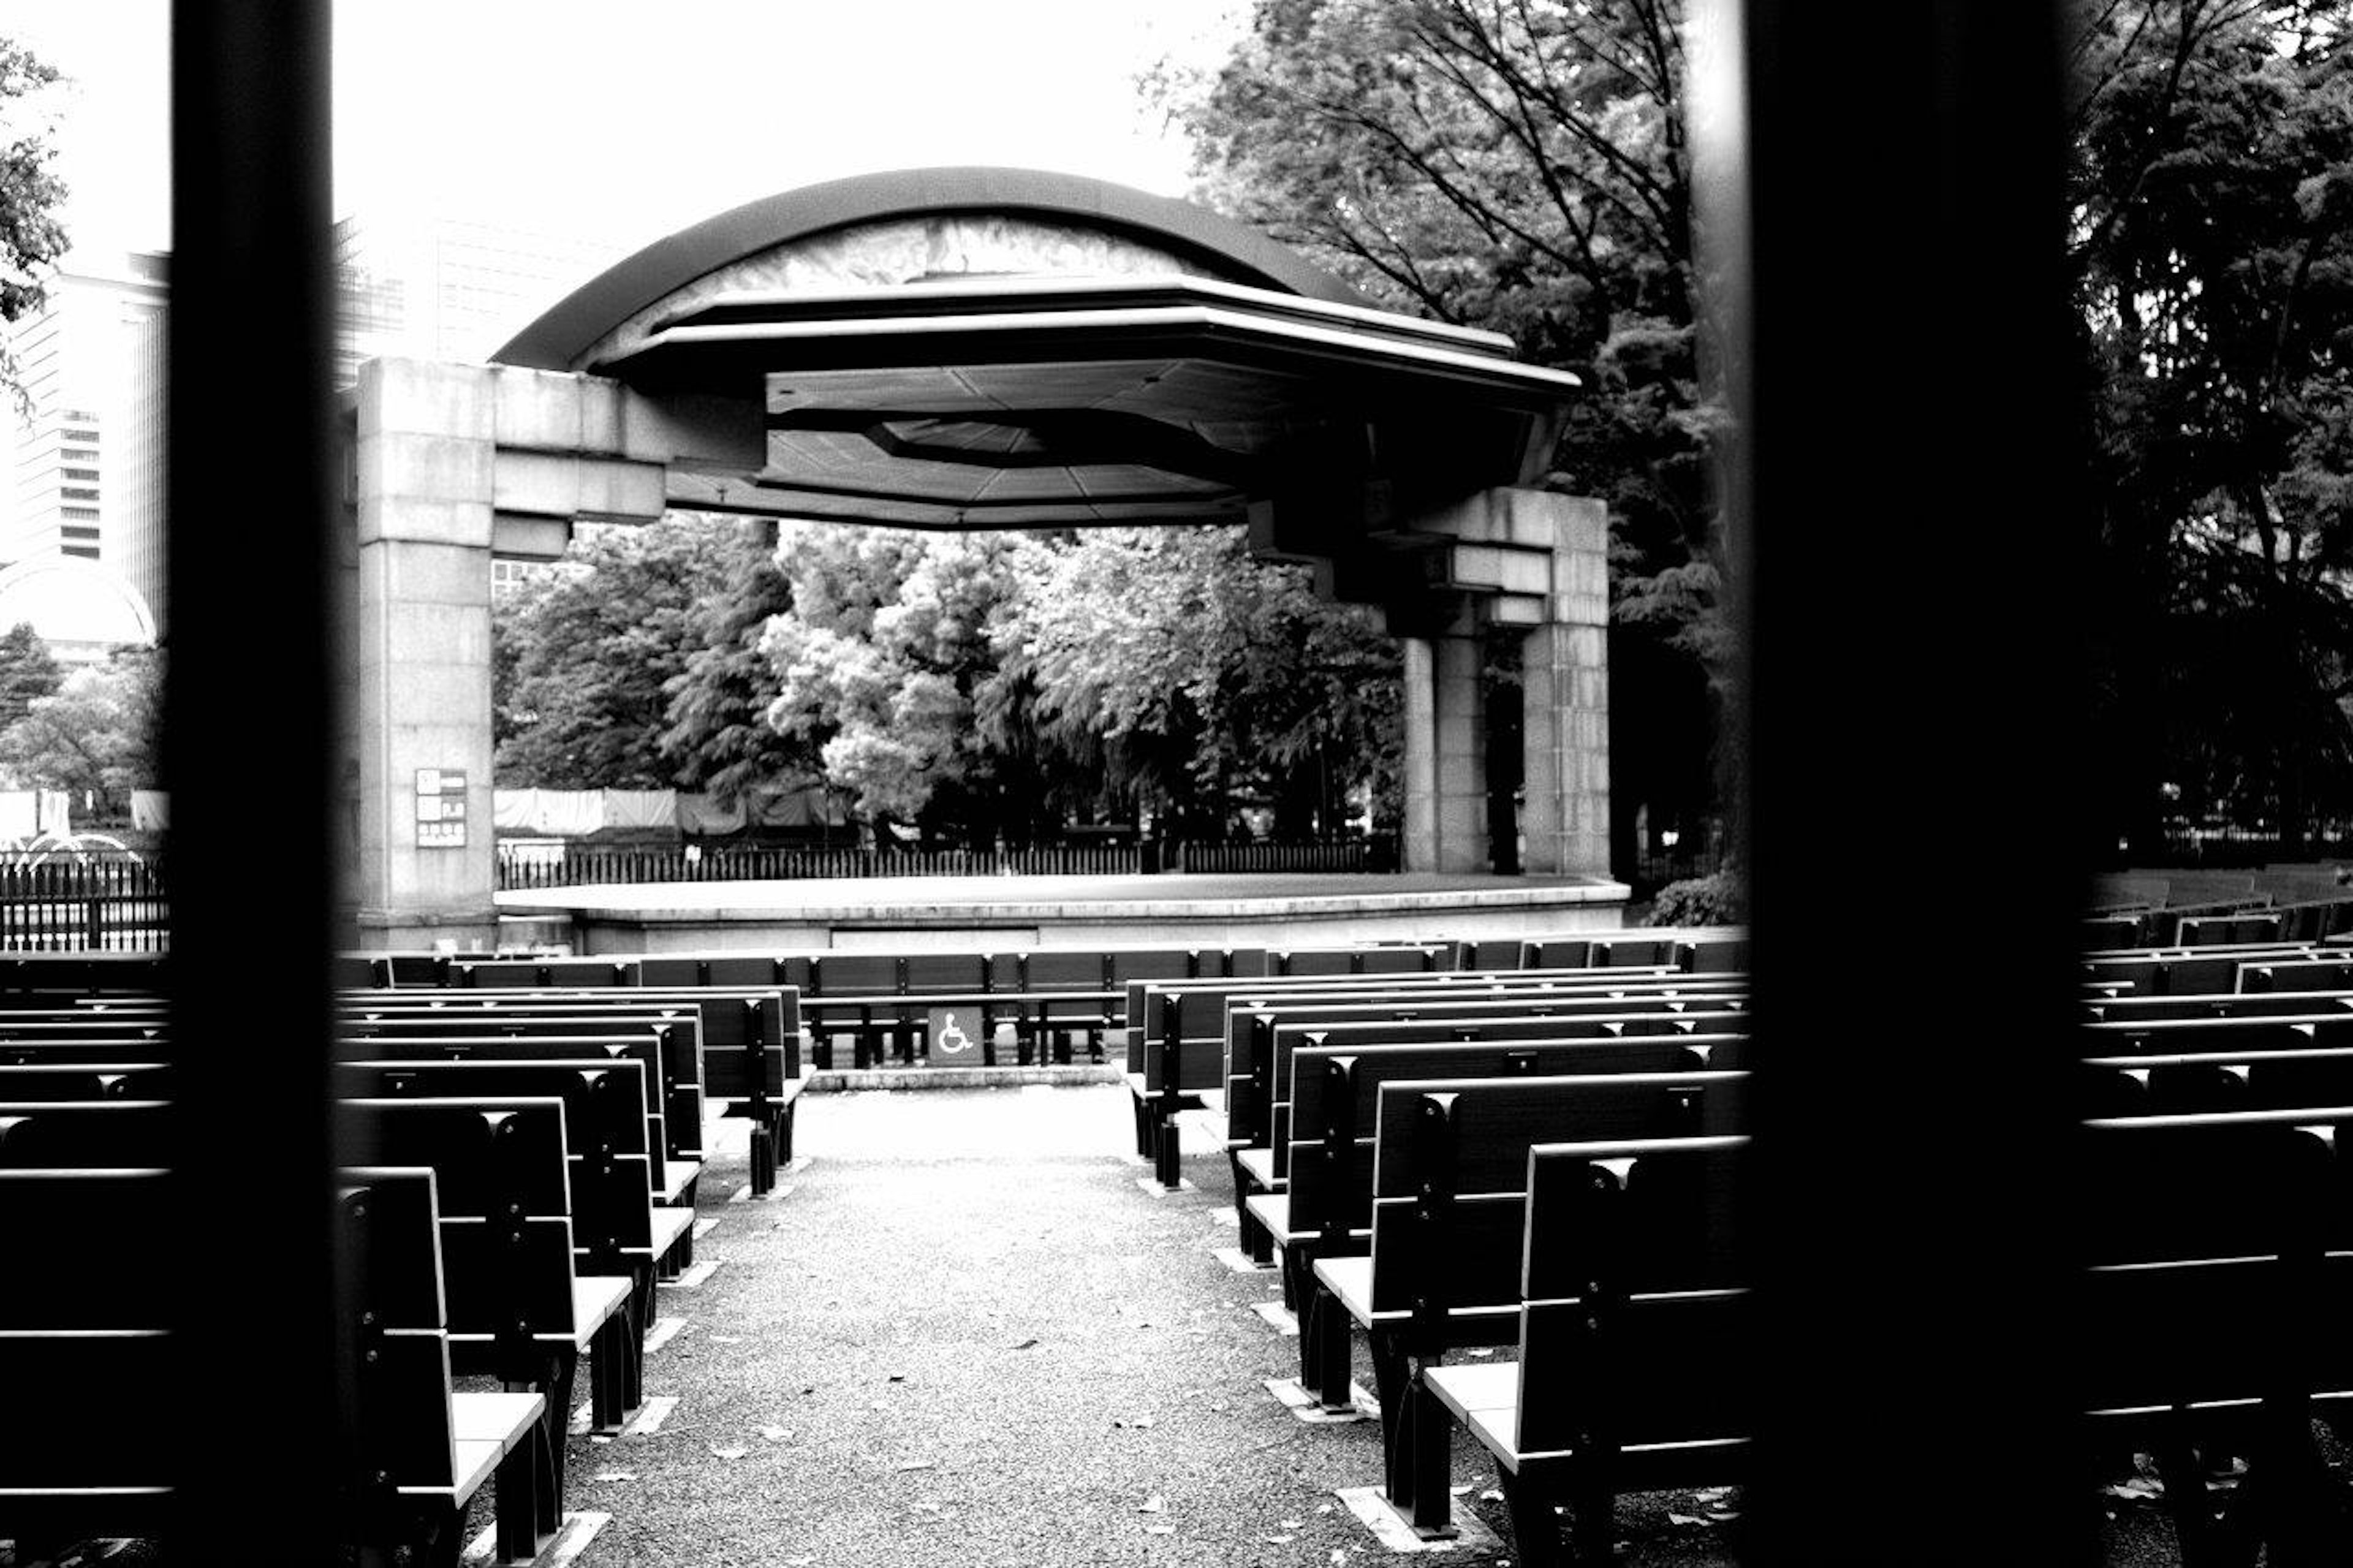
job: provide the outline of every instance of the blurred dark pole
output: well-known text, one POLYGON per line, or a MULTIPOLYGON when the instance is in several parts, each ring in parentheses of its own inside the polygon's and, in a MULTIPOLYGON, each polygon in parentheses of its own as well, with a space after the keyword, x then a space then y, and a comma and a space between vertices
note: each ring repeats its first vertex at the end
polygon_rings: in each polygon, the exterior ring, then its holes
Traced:
POLYGON ((1974 1563, 2084 1561, 2097 1500, 2078 1468, 2064 1350, 2070 1333, 2068 1039, 2076 919, 2084 903, 2076 831, 2084 710, 2075 618, 2085 586, 2063 224, 2063 122, 2058 18, 2052 6, 1900 0, 1860 9, 1777 0, 1707 0, 1694 8, 1694 89, 1711 296, 1740 433, 1729 478, 1731 561, 1746 651, 1747 846, 1753 875, 1757 1237, 1764 1246, 1758 1475, 1747 1509, 1756 1562, 1974 1563))
POLYGON ((174 810, 171 834, 173 1036, 185 1086, 176 1157, 183 1216, 184 1387, 157 1412, 183 1424, 185 1465, 174 1561, 250 1563, 328 1562, 336 1533, 339 1417, 331 1337, 336 1316, 326 1024, 333 866, 327 810, 334 698, 327 590, 335 447, 331 412, 329 7, 324 0, 185 0, 174 6, 173 47, 174 225, 168 402, 170 637, 163 758, 174 810))

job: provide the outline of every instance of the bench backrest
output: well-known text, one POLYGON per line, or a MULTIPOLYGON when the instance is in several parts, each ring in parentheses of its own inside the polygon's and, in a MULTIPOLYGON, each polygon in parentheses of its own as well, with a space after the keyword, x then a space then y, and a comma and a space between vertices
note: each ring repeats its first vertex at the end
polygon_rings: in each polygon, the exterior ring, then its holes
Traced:
MULTIPOLYGON (((1290 1141, 1282 1170, 1288 1176, 1293 1225, 1316 1226, 1327 1247, 1339 1243, 1349 1231, 1380 1224, 1374 1195, 1381 1099, 1390 1087, 1462 1079, 1675 1076, 1678 1084, 1694 1074, 1737 1069, 1736 1055, 1713 1056, 1710 1049, 1736 1051, 1741 1042, 1722 1037, 1702 1041, 1577 1041, 1533 1047, 1380 1047, 1349 1050, 1314 1047, 1300 1052, 1294 1075, 1302 1100, 1299 1136, 1290 1141)), ((1649 1103, 1662 1117, 1674 1110, 1672 1096, 1651 1096, 1649 1103)), ((1514 1278, 1508 1270, 1492 1279, 1514 1278)))
POLYGON ((355 1099, 478 1101, 489 1099, 555 1099, 563 1104, 574 1244, 580 1274, 620 1274, 630 1268, 629 1253, 651 1246, 650 1213, 655 1180, 649 1156, 649 1142, 643 1068, 636 1061, 575 1060, 542 1061, 360 1061, 337 1063, 333 1081, 338 1093, 355 1099))
POLYGON ((1525 1185, 1517 1441, 1524 1453, 1588 1449, 1597 1436, 1623 1448, 1684 1443, 1730 1461, 1753 1430, 1751 1272, 1736 1205, 1746 1186, 1747 1140, 1736 1136, 1677 1141, 1592 1141, 1533 1147, 1525 1185))
MULTIPOLYGON (((1574 1010, 1539 1016, 1458 1014, 1443 1019, 1408 1020, 1359 1027, 1278 1023, 1250 1078, 1229 1087, 1229 1108, 1240 1106, 1248 1133, 1253 1143, 1270 1143, 1278 1149, 1305 1134, 1293 1131, 1297 1051, 1309 1046, 1345 1051, 1382 1046, 1522 1045, 1583 1040, 1681 1039, 1702 1036, 1717 1037, 1744 1033, 1748 1019, 1743 1012, 1686 1012, 1635 1009, 1591 1013, 1574 1010)), ((1467 1071, 1446 1076, 1475 1076, 1467 1071)))
POLYGON ((593 1061, 636 1064, 647 1087, 644 1114, 647 1137, 639 1151, 660 1149, 666 1158, 693 1158, 693 1148, 682 1140, 700 1137, 699 1098, 682 1094, 665 1079, 669 1067, 650 1036, 634 1033, 577 1033, 550 1036, 494 1033, 467 1035, 394 1029, 338 1037, 336 1048, 339 1058, 394 1062, 527 1063, 593 1061))

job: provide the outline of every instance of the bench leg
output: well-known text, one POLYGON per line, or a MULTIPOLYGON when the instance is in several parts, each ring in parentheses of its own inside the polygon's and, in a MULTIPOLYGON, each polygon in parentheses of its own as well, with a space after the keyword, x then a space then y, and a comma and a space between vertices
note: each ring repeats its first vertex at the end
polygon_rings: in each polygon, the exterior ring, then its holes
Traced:
POLYGON ((1178 1124, 1173 1112, 1155 1113, 1155 1145, 1154 1155, 1156 1178, 1164 1187, 1173 1190, 1181 1185, 1181 1152, 1178 1124))
POLYGON ((2265 1412, 2263 1439, 2245 1483, 2255 1494, 2249 1500, 2270 1568, 2303 1568, 2343 1561, 2343 1520, 2334 1496, 2327 1469, 2313 1441, 2308 1403, 2295 1399, 2265 1412))
POLYGON ((1380 1424, 1384 1452, 1384 1477, 1391 1502, 1402 1510, 1414 1506, 1414 1473, 1410 1468, 1409 1437, 1412 1388, 1409 1367, 1400 1338, 1392 1331, 1367 1331, 1367 1343, 1374 1378, 1374 1393, 1380 1405, 1380 1424))
POLYGON ((1336 1298, 1317 1285, 1312 1290, 1301 1325, 1302 1348, 1313 1367, 1312 1387, 1324 1411, 1339 1415, 1352 1409, 1352 1321, 1336 1298))
POLYGON ((1563 1551, 1556 1506, 1550 1489, 1523 1477, 1505 1472, 1501 1475, 1501 1485, 1514 1539, 1515 1561, 1525 1568, 1567 1568, 1567 1557, 1563 1551))
MULTIPOLYGON (((1393 1493, 1391 1502, 1409 1510, 1409 1523, 1422 1540, 1452 1539, 1460 1533, 1451 1520, 1451 1463, 1453 1424, 1451 1414, 1416 1374, 1401 1398, 1403 1468, 1409 1486, 1409 1496, 1401 1501, 1393 1493)), ((1385 1394, 1383 1411, 1386 1424, 1389 1408, 1385 1394)))
POLYGON ((636 1405, 630 1393, 634 1377, 628 1366, 639 1347, 628 1310, 624 1310, 598 1327, 590 1344, 589 1371, 592 1431, 606 1436, 617 1435, 636 1405))
POLYGON ((1572 1503, 1571 1540, 1576 1562, 1583 1568, 1585 1564, 1605 1565, 1614 1562, 1616 1537, 1614 1515, 1615 1489, 1607 1457, 1597 1455, 1580 1460, 1576 1467, 1571 1485, 1572 1503))
POLYGON ((2251 1539, 2240 1543, 2232 1538, 2238 1533, 2216 1510, 2201 1458, 2184 1420, 2171 1421, 2154 1455, 2164 1486, 2167 1509, 2175 1527, 2182 1568, 2230 1568, 2253 1562, 2254 1543, 2251 1539))
POLYGON ((790 1163, 793 1158, 793 1136, 797 1100, 772 1108, 771 1160, 772 1166, 771 1178, 773 1185, 775 1171, 790 1163))
POLYGON ((754 1195, 765 1195, 776 1184, 777 1164, 774 1139, 768 1128, 755 1120, 750 1137, 751 1187, 754 1195))
POLYGON ((561 1498, 544 1424, 541 1425, 500 1462, 496 1474, 496 1535, 498 1561, 502 1563, 530 1563, 561 1528, 561 1498))

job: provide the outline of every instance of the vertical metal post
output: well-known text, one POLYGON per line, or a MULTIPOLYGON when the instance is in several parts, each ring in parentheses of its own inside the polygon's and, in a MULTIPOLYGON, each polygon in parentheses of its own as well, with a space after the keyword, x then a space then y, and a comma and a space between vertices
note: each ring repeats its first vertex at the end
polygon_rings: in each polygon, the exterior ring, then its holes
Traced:
POLYGON ((175 1562, 311 1564, 327 1557, 349 1510, 337 1498, 352 1402, 337 1380, 332 1331, 341 1317, 328 1063, 328 962, 333 947, 332 718, 338 696, 329 595, 337 498, 331 392, 329 7, 318 0, 233 0, 174 5, 173 26, 174 296, 169 319, 169 590, 173 609, 163 754, 173 803, 170 984, 180 1112, 171 1152, 188 1253, 171 1300, 180 1313, 180 1388, 153 1404, 193 1415, 170 1544, 175 1562), (267 1489, 257 1492, 254 1459, 269 1455, 267 1489))
POLYGON ((2091 1497, 2073 1459, 2069 1194, 2071 979, 2083 885, 2077 837, 2081 662, 2072 625, 2085 585, 2063 226, 2060 58, 2053 5, 1892 0, 1862 15, 1795 0, 1711 0, 1694 13, 1694 77, 1706 272, 1739 433, 1726 517, 1746 638, 1746 730, 1732 750, 1747 760, 1757 1069, 1754 1098, 1761 1329, 1753 1562, 2090 1561, 2091 1497), (2000 962, 1929 975, 1856 925, 1859 911, 1895 908, 1922 937, 2000 943, 2000 962), (1994 1458, 1979 1496, 1919 1530, 1917 1467, 1934 1453, 1994 1458), (1888 1020, 1903 1016, 1905 1049, 1885 1051, 1888 1020))

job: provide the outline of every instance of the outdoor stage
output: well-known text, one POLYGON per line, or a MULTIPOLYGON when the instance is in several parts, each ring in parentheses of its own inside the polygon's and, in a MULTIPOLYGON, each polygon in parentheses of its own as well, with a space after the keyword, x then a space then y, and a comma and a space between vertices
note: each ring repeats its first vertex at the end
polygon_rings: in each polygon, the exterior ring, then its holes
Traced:
POLYGON ((1439 875, 1160 875, 1145 876, 1007 876, 989 878, 897 878, 586 886, 498 893, 501 945, 534 942, 568 945, 576 954, 681 952, 723 948, 944 950, 1089 946, 1300 947, 1366 941, 1535 936, 1619 928, 1630 889, 1603 879, 1439 875))

